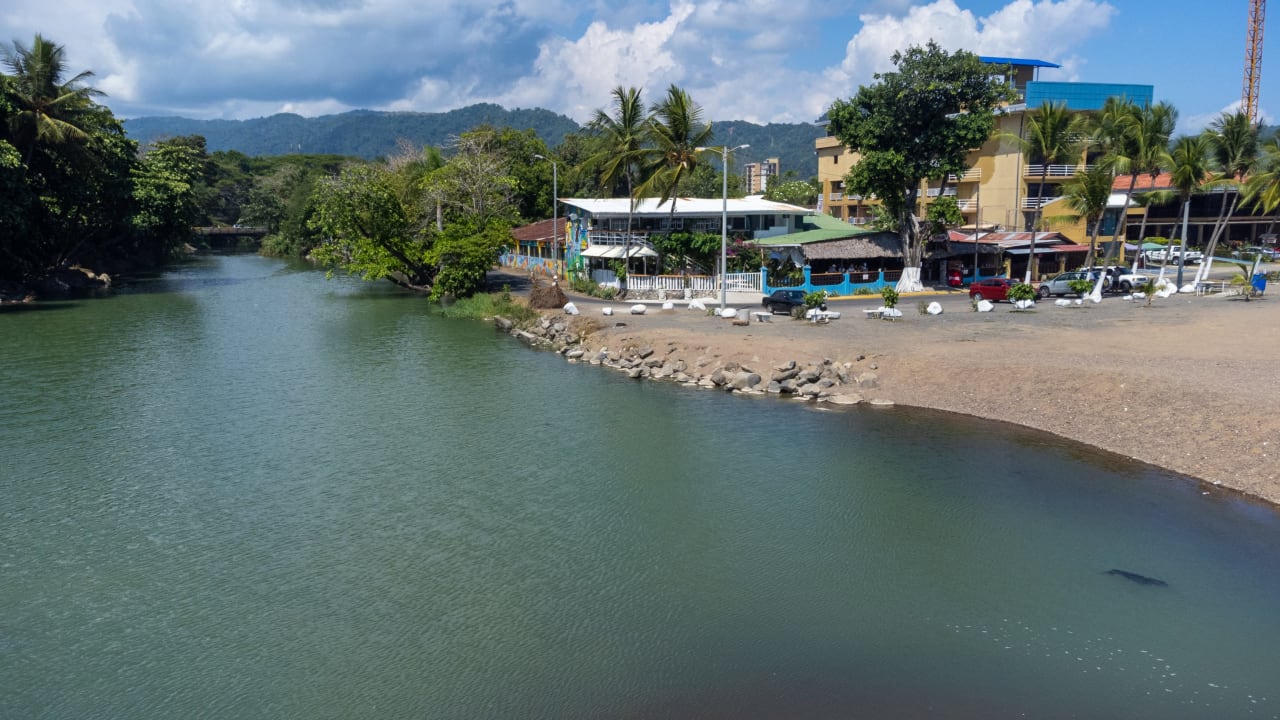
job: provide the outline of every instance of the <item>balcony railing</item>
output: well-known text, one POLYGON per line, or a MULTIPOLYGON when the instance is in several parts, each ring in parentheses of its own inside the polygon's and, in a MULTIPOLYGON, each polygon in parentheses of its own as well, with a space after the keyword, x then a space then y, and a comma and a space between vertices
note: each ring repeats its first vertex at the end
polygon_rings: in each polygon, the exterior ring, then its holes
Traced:
POLYGON ((1028 197, 1023 199, 1022 206, 1023 209, 1035 209, 1046 205, 1061 198, 1055 197, 1028 197))
POLYGON ((940 188, 927 188, 927 197, 934 198, 940 195, 947 197, 956 197, 956 188, 952 187, 946 187, 945 192, 940 188))
POLYGON ((1029 164, 1024 171, 1024 178, 1039 178, 1043 176, 1049 178, 1065 178, 1074 176, 1078 172, 1084 172, 1097 167, 1093 165, 1086 165, 1056 164, 1047 165, 1037 164, 1029 164))
POLYGON ((982 172, 980 168, 971 168, 961 175, 951 174, 947 177, 949 182, 962 182, 979 181, 982 177, 982 172))
POLYGON ((977 200, 972 199, 968 199, 966 200, 957 200, 956 203, 959 210, 966 212, 976 210, 978 206, 977 200))

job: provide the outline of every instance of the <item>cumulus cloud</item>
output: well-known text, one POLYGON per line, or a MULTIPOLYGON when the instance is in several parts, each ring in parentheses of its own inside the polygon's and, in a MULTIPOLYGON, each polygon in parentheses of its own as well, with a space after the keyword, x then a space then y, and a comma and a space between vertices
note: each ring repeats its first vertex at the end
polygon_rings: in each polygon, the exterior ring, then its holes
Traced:
POLYGON ((905 14, 861 15, 862 27, 848 43, 843 61, 827 73, 828 79, 840 87, 840 94, 853 94, 859 85, 871 82, 875 73, 892 70, 891 54, 913 45, 922 45, 932 40, 949 51, 966 50, 983 55, 1043 59, 1064 64, 1066 79, 1071 79, 1081 61, 1070 52, 1086 39, 1107 26, 1116 11, 1110 4, 1096 0, 1016 0, 985 17, 979 18, 970 11, 959 7, 954 0, 937 0, 929 4, 911 7, 905 14))
POLYGON ((114 111, 125 117, 153 114, 235 118, 285 111, 315 114, 362 108, 440 112, 484 100, 512 107, 545 107, 582 121, 607 103, 615 86, 641 86, 656 101, 670 84, 679 84, 704 106, 708 118, 811 122, 834 98, 850 94, 877 71, 888 70, 891 52, 935 38, 951 49, 962 47, 988 54, 1035 56, 1064 62, 1064 75, 1074 75, 1083 61, 1071 52, 1108 23, 1114 10, 1101 0, 1013 0, 981 19, 951 0, 919 4, 904 0, 865 0, 858 24, 843 5, 815 0, 634 0, 622 6, 606 0, 571 3, 567 0, 183 0, 61 0, 56 14, 47 0, 11 0, 0 13, 0 23, 20 37, 56 29, 55 41, 67 46, 74 69, 92 68, 114 111))

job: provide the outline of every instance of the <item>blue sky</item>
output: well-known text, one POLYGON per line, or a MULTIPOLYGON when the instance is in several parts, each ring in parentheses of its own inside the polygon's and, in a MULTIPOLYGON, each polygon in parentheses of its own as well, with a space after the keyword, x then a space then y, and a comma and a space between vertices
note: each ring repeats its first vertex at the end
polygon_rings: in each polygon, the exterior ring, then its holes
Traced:
MULTIPOLYGON (((1181 132, 1195 131, 1240 101, 1249 0, 856 0, 841 2, 806 0, 633 1, 571 0, 8 0, 0 11, 1 40, 29 43, 36 32, 67 47, 72 72, 95 71, 94 84, 109 94, 103 101, 121 118, 160 115, 239 119, 289 112, 312 116, 360 109, 440 112, 482 101, 513 108, 544 107, 584 122, 595 108, 607 106, 612 87, 639 85, 654 100, 673 82, 689 91, 711 119, 742 119, 761 123, 813 121, 836 98, 847 97, 879 71, 889 70, 892 51, 933 39, 948 49, 966 49, 985 55, 1038 58, 1060 63, 1063 69, 1043 71, 1040 79, 1152 84, 1157 98, 1178 107, 1181 132)), ((1266 72, 1265 53, 1260 105, 1267 120, 1280 113, 1280 70, 1266 72)))

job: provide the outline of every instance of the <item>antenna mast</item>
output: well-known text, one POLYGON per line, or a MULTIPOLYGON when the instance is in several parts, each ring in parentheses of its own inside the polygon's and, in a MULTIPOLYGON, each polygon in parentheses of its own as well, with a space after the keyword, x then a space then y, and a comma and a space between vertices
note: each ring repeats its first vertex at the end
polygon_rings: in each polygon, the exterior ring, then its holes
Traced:
POLYGON ((1265 0, 1250 0, 1250 7, 1244 68, 1242 99, 1242 108, 1252 123, 1257 123, 1258 102, 1262 57, 1265 10, 1265 0))

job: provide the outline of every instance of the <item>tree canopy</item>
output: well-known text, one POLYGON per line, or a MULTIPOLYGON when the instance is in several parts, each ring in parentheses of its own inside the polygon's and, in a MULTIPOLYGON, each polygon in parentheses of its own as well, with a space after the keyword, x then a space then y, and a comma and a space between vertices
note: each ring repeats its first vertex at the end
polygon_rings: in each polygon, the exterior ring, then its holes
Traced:
POLYGON ((950 174, 962 174, 967 168, 969 152, 991 138, 995 123, 995 109, 1014 98, 1013 89, 974 54, 962 50, 950 55, 933 42, 892 55, 896 71, 876 74, 874 84, 860 87, 857 95, 847 100, 837 100, 827 112, 832 133, 861 157, 844 179, 849 192, 878 197, 889 214, 896 218, 906 266, 898 290, 920 290, 920 266, 923 244, 917 212, 920 186, 926 180, 943 180, 950 174))

